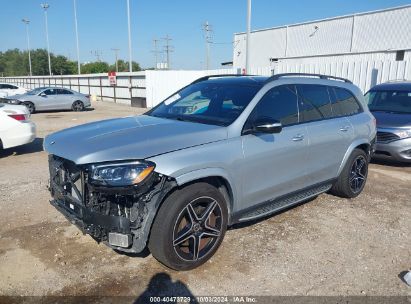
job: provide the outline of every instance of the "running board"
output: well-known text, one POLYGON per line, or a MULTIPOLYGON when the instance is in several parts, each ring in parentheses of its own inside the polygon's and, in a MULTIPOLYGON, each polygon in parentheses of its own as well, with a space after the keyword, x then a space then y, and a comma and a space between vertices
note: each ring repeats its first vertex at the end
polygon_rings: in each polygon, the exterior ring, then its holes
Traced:
POLYGON ((272 200, 262 204, 261 205, 251 209, 250 211, 242 214, 238 220, 238 222, 243 222, 256 219, 262 217, 272 214, 302 202, 318 195, 327 191, 332 187, 333 183, 328 183, 326 184, 318 185, 314 187, 294 193, 290 195, 286 195, 277 199, 272 200))

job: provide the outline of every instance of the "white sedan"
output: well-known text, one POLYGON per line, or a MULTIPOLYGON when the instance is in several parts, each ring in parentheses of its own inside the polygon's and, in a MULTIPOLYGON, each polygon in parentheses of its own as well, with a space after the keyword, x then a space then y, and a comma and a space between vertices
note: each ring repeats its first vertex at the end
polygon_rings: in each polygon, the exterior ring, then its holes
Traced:
POLYGON ((18 86, 6 83, 0 83, 0 98, 2 98, 13 95, 21 94, 25 94, 28 90, 25 88, 18 86))
POLYGON ((4 148, 4 149, 22 145, 32 142, 36 137, 36 127, 34 123, 30 119, 30 114, 28 110, 25 106, 16 105, 0 104, 0 149, 4 148))

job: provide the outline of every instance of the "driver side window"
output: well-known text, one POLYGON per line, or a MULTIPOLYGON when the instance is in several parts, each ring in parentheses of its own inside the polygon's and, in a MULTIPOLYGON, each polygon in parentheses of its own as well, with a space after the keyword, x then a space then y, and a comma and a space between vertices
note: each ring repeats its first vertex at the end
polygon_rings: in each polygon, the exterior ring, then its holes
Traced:
POLYGON ((298 106, 298 98, 296 92, 295 86, 291 85, 281 85, 283 86, 274 87, 265 94, 253 110, 246 124, 247 129, 251 126, 254 121, 267 118, 279 121, 283 126, 293 125, 299 123, 298 106))
POLYGON ((50 95, 54 95, 56 94, 56 90, 54 89, 48 89, 44 91, 41 93, 45 93, 44 94, 49 96, 50 95))

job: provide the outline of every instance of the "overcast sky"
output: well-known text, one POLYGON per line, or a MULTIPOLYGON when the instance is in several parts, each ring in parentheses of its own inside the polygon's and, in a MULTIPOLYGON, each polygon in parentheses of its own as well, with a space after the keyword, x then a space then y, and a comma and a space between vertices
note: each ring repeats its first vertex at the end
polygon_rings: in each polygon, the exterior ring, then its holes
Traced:
MULTIPOLYGON (((234 33, 246 30, 246 0, 130 0, 131 6, 133 59, 139 62, 144 67, 154 67, 153 38, 161 39, 168 34, 172 39, 174 51, 171 55, 173 69, 199 69, 205 66, 205 45, 202 24, 207 20, 212 26, 214 43, 211 48, 211 60, 213 68, 219 68, 221 62, 232 60, 232 42, 234 33)), ((96 59, 94 52, 99 51, 103 61, 114 62, 114 53, 110 48, 120 48, 119 57, 128 60, 126 0, 77 0, 81 63, 96 59)), ((253 0, 252 21, 252 29, 265 28, 361 12, 411 4, 411 1, 395 0, 318 0, 305 1, 284 0, 253 0)), ((40 6, 41 0, 3 0, 0 12, 0 51, 15 48, 26 49, 25 29, 21 19, 26 18, 31 20, 30 29, 31 48, 46 48, 44 14, 40 6)), ((50 7, 48 11, 50 48, 53 53, 64 55, 75 61, 76 57, 73 4, 73 0, 48 0, 50 7)), ((160 45, 165 43, 160 41, 160 45)))

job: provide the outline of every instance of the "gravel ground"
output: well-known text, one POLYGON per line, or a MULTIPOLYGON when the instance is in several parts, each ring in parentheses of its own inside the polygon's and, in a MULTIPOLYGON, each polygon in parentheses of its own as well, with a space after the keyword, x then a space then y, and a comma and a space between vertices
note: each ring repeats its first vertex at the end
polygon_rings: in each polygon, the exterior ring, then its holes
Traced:
POLYGON ((38 137, 32 144, 0 152, 0 295, 107 295, 112 296, 123 295, 136 299, 141 295, 238 295, 407 296, 411 296, 411 289, 401 279, 400 273, 411 268, 411 167, 393 163, 374 163, 370 165, 369 179, 363 194, 354 200, 341 199, 325 194, 307 203, 269 218, 230 229, 222 245, 214 257, 203 266, 192 271, 179 273, 168 269, 161 265, 148 253, 132 256, 118 254, 102 244, 98 244, 88 236, 83 235, 49 204, 49 194, 46 188, 48 179, 47 156, 42 149, 42 140, 47 134, 67 127, 101 119, 139 114, 141 110, 120 105, 96 102, 93 110, 81 113, 63 112, 38 113, 31 116, 38 126, 38 137))

